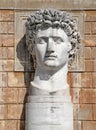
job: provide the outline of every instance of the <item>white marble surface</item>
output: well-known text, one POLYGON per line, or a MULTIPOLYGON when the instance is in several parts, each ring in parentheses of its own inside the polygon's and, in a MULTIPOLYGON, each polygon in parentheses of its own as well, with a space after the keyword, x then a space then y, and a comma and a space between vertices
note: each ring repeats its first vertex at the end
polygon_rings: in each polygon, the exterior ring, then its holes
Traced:
POLYGON ((46 129, 47 130, 73 130, 73 106, 70 99, 69 100, 64 98, 64 96, 40 96, 42 97, 38 96, 39 97, 35 96, 31 96, 30 99, 32 100, 30 100, 31 102, 26 104, 26 130, 44 130, 45 127, 46 129), (32 99, 33 97, 33 101, 32 99))
POLYGON ((51 92, 59 90, 65 89, 67 85, 67 81, 68 63, 69 52, 72 48, 72 47, 69 41, 68 37, 64 31, 63 29, 59 28, 60 29, 49 27, 51 28, 49 28, 45 30, 39 29, 37 33, 36 38, 37 39, 32 52, 33 55, 36 55, 36 59, 37 65, 35 73, 34 79, 31 83, 31 86, 33 86, 37 88, 43 89, 47 91, 51 92))
POLYGON ((62 124, 64 125, 43 125, 35 124, 31 124, 28 126, 26 126, 26 130, 73 130, 73 127, 70 127, 74 124, 72 122, 66 121, 62 124))
POLYGON ((80 36, 77 30, 77 28, 75 22, 70 15, 66 13, 61 11, 49 10, 43 10, 40 12, 38 12, 34 14, 34 16, 29 17, 27 22, 26 25, 27 29, 26 30, 26 43, 34 61, 36 61, 36 68, 34 78, 32 82, 31 80, 30 91, 30 95, 28 101, 26 105, 26 130, 58 130, 73 130, 73 105, 71 101, 69 86, 67 82, 68 65, 70 65, 70 64, 74 58, 75 55, 80 43, 80 36))

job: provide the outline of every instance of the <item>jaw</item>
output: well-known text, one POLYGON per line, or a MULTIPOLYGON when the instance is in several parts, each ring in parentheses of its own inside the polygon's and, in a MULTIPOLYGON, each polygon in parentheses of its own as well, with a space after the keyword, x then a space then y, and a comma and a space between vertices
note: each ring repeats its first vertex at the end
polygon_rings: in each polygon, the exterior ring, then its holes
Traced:
MULTIPOLYGON (((52 76, 56 76, 56 74, 59 79, 61 74, 66 75, 67 75, 68 71, 68 64, 66 63, 65 65, 60 68, 51 66, 52 67, 47 66, 43 67, 43 68, 39 66, 37 66, 35 73, 35 75, 44 76, 44 75, 47 76, 45 75, 52 76)), ((63 76, 62 78, 64 78, 63 76)))
POLYGON ((59 71, 60 69, 61 71, 63 67, 64 69, 64 67, 69 65, 67 63, 62 65, 59 65, 59 66, 56 64, 50 64, 52 63, 48 64, 44 63, 43 66, 38 66, 36 67, 40 69, 38 70, 40 70, 44 73, 48 73, 46 74, 52 75, 59 71))

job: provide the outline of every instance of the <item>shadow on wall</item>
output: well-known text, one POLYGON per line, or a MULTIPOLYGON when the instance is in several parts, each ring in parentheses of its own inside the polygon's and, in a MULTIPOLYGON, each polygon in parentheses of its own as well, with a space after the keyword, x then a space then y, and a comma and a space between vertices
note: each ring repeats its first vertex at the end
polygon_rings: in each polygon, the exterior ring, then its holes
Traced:
POLYGON ((34 67, 34 63, 32 57, 29 53, 28 48, 27 50, 26 39, 25 35, 24 35, 19 42, 16 49, 17 55, 18 58, 20 62, 24 68, 24 79, 25 85, 27 89, 26 96, 25 94, 24 103, 23 101, 24 105, 22 111, 22 112, 20 120, 20 130, 25 130, 25 122, 24 124, 25 118, 25 104, 27 100, 27 96, 29 93, 30 80, 31 82, 34 75, 34 69, 35 71, 34 67))

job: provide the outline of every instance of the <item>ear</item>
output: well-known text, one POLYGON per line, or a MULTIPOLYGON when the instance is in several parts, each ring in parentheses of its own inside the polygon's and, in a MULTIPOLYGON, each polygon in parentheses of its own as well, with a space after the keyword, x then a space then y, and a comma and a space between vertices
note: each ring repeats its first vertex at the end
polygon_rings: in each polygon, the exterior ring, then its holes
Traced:
POLYGON ((72 48, 72 46, 70 42, 68 42, 68 51, 69 53, 72 48))

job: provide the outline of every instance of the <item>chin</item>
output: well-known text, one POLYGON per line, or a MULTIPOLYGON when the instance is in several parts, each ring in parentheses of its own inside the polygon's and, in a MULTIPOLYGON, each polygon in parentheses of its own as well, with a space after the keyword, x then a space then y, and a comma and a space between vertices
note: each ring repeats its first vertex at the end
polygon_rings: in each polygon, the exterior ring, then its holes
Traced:
POLYGON ((46 68, 46 69, 51 70, 57 70, 59 67, 60 69, 60 65, 56 63, 52 62, 45 62, 44 65, 46 68))
POLYGON ((64 62, 62 62, 54 60, 52 60, 48 61, 50 60, 46 61, 45 60, 44 65, 45 67, 51 70, 56 70, 60 69, 66 65, 68 63, 63 61, 64 62))

